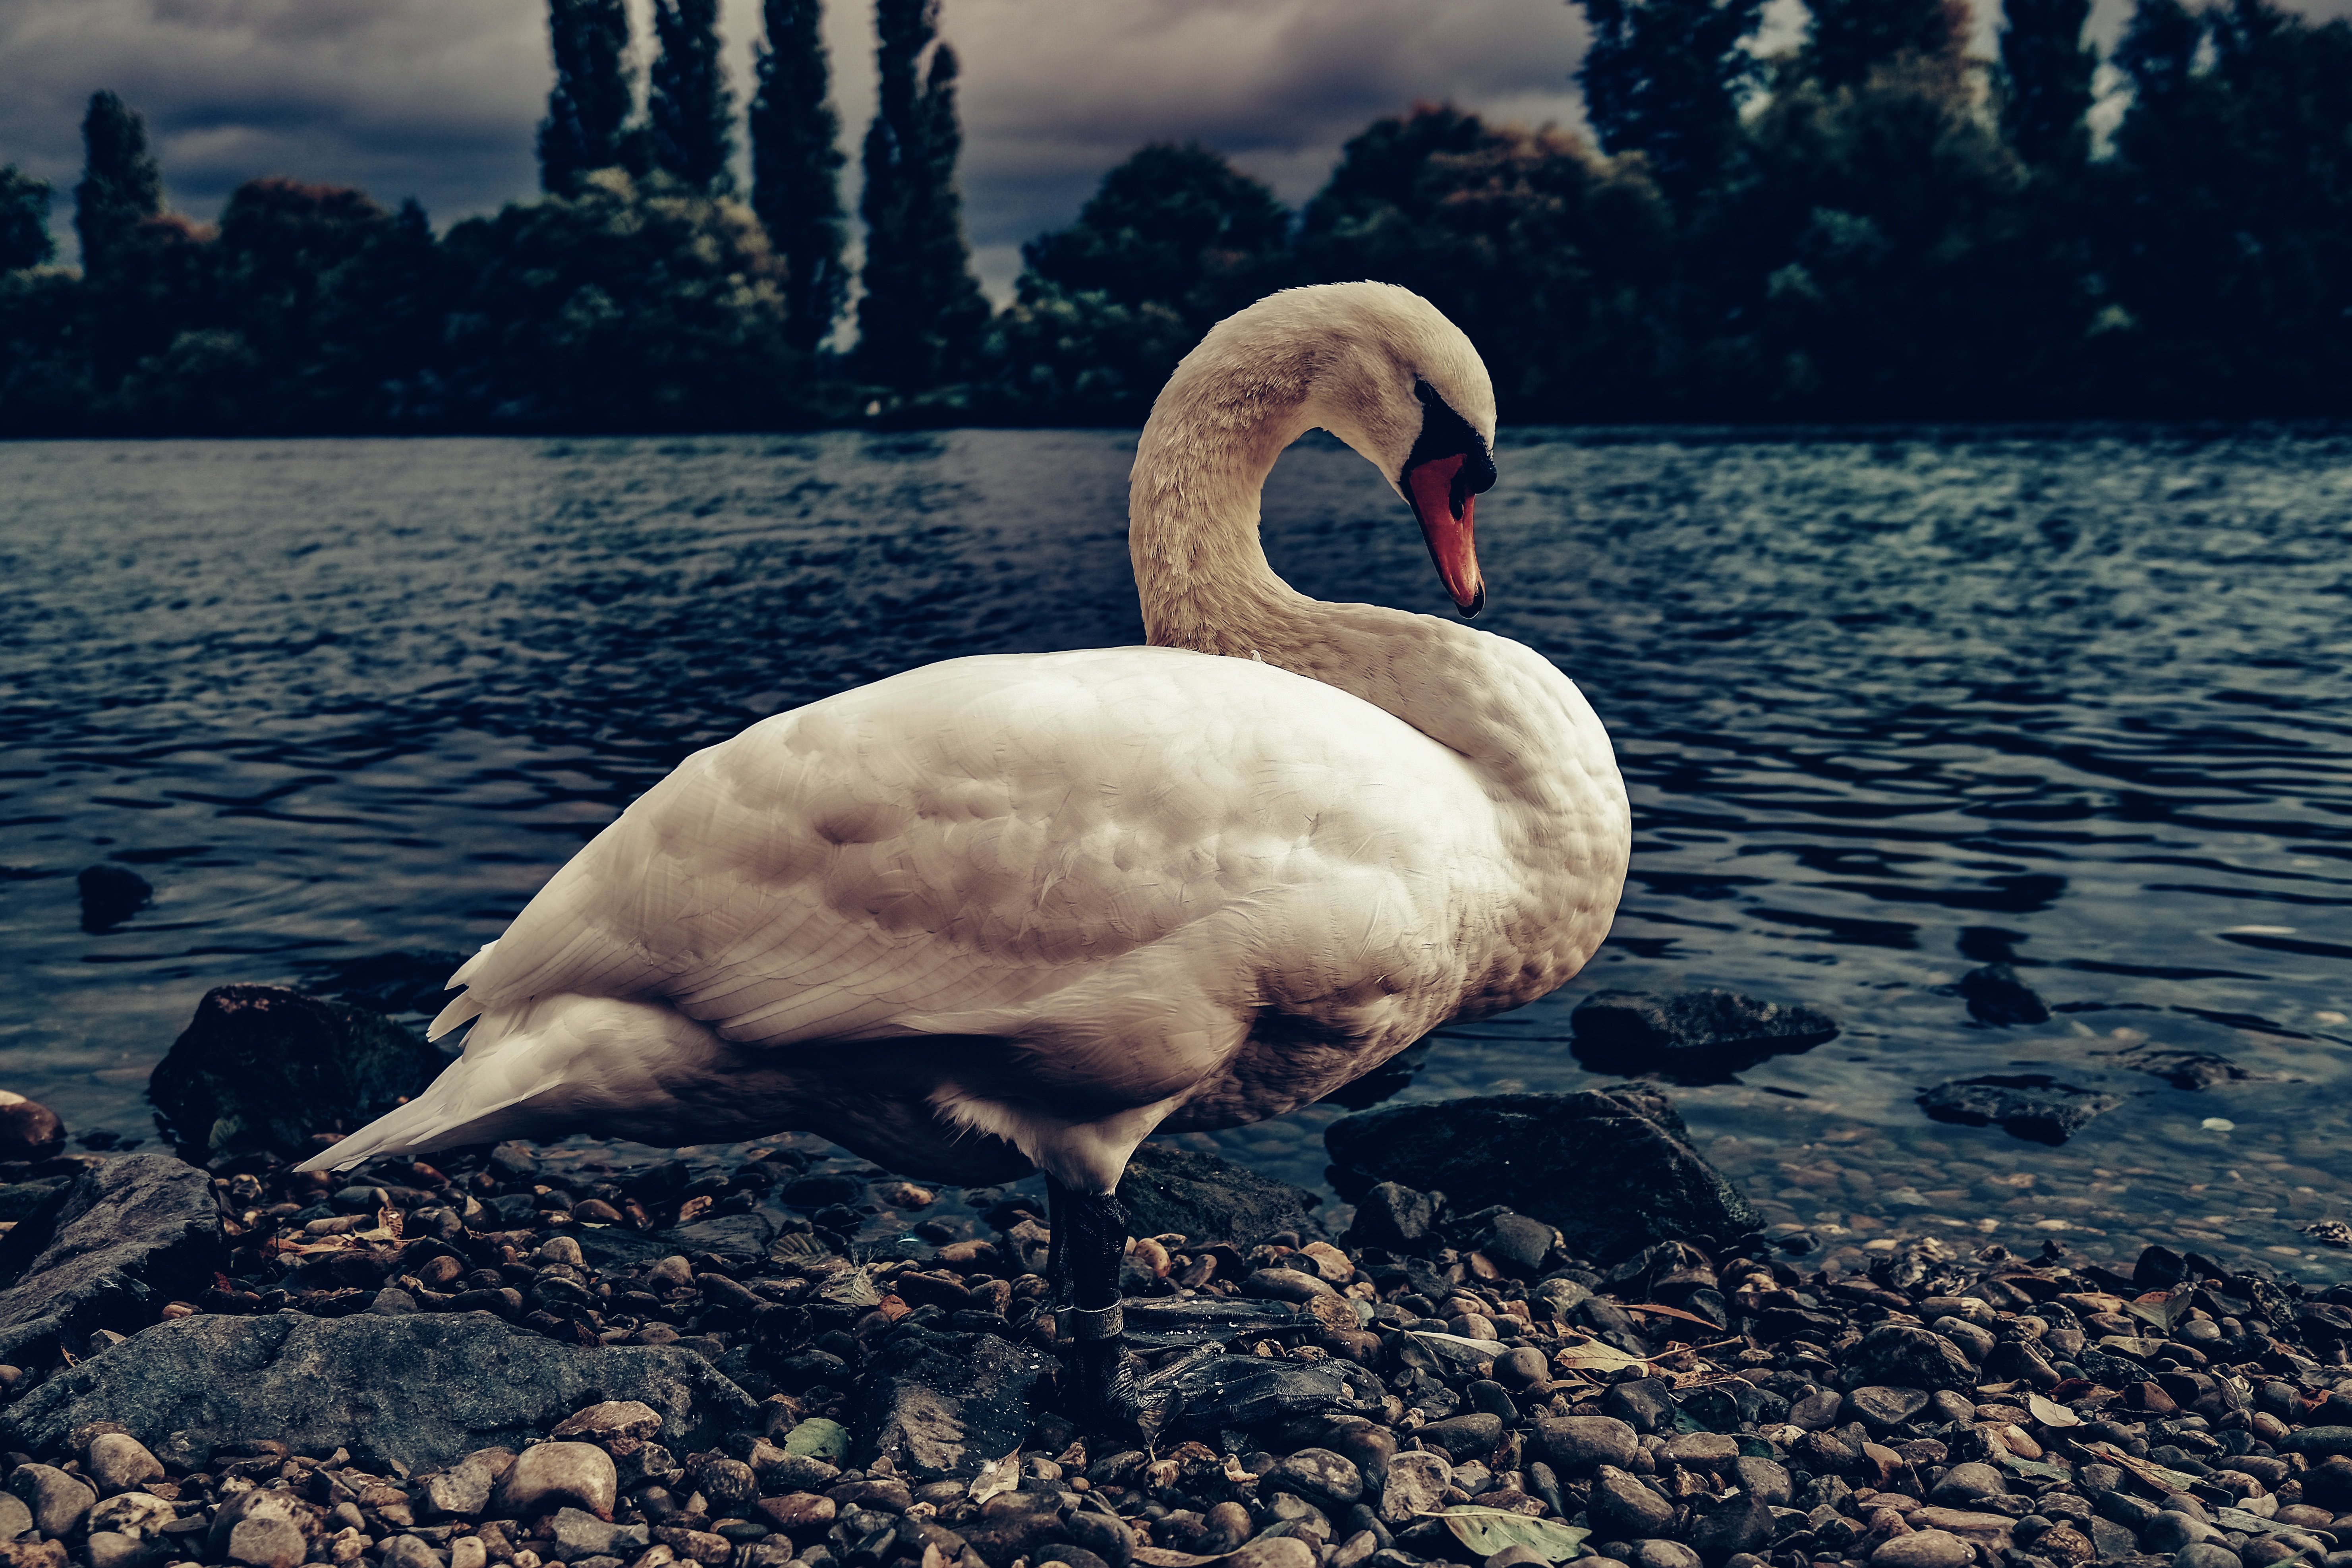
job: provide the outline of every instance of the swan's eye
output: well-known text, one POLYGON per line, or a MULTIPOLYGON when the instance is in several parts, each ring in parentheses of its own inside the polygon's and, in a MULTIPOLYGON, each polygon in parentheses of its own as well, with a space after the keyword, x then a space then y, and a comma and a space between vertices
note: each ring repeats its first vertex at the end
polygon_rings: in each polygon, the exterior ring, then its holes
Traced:
POLYGON ((1453 482, 1453 509, 1458 517, 1467 496, 1487 490, 1496 481, 1496 474, 1491 453, 1484 438, 1447 404, 1442 395, 1423 380, 1416 379, 1413 394, 1423 407, 1422 428, 1403 468, 1405 475, 1424 462, 1459 456, 1465 459, 1453 482))

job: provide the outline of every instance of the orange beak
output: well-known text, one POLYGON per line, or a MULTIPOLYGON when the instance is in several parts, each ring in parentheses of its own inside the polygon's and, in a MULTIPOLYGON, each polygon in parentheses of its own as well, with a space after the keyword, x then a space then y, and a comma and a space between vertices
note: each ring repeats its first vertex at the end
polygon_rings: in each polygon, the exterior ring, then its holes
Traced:
POLYGON ((1475 553, 1473 529, 1475 496, 1454 483, 1467 459, 1457 454, 1416 464, 1404 474, 1405 488, 1442 582, 1465 617, 1475 617, 1483 606, 1486 594, 1475 553))

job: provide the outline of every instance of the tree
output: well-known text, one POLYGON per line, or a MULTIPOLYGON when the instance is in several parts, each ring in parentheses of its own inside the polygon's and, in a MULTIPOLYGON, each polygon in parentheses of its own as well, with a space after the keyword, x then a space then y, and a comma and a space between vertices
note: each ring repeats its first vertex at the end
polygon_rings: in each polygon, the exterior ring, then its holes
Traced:
POLYGON ((1016 303, 996 319, 988 339, 989 395, 1003 415, 1032 420, 1092 425, 1139 423, 1176 363, 1215 321, 1289 279, 1288 214, 1266 185, 1233 169, 1220 154, 1197 145, 1153 144, 1109 172, 1074 225, 1026 242, 1016 303))
POLYGON ((1301 272, 1313 280, 1377 278, 1413 289, 1439 307, 1481 347, 1507 420, 1649 417, 1660 413, 1662 330, 1671 318, 1672 226, 1665 205, 1640 160, 1603 160, 1580 140, 1555 128, 1495 127, 1454 108, 1424 104, 1404 116, 1383 119, 1347 143, 1330 181, 1305 209, 1297 240, 1301 272))
POLYGON ((2087 153, 2088 139, 2084 121, 2093 101, 2092 83, 2097 62, 2096 51, 2082 40, 2090 8, 2089 0, 2005 0, 2000 48, 2003 128, 2012 150, 2032 168, 2080 164, 2087 153))
POLYGON ((953 169, 961 145, 955 108, 956 56, 946 44, 936 44, 938 0, 877 0, 878 108, 864 144, 865 185, 860 209, 867 229, 863 297, 859 302, 859 358, 867 377, 908 395, 962 380, 970 373, 991 312, 971 273, 953 169))
POLYGON ((93 93, 82 127, 86 149, 85 176, 76 191, 76 228, 81 244, 83 271, 91 277, 105 273, 118 258, 134 228, 163 209, 160 168, 149 152, 143 119, 110 90, 93 93))
POLYGON ((654 0, 653 20, 660 49, 650 68, 647 110, 654 164, 690 189, 723 194, 731 191, 732 100, 725 78, 717 27, 719 0, 654 0))
POLYGON ((1761 19, 1764 0, 1575 0, 1584 10, 1594 37, 1577 74, 1589 118, 1605 152, 1644 153, 1659 184, 1677 197, 1686 196, 1715 176, 1738 132, 1740 100, 1755 73, 1755 58, 1747 47, 1761 19))
POLYGON ((765 0, 765 40, 757 54, 758 89, 749 114, 753 173, 752 205, 785 267, 786 338, 798 351, 812 351, 830 332, 846 300, 848 278, 842 258, 846 237, 837 176, 845 159, 838 147, 839 121, 829 98, 829 62, 821 34, 822 0, 765 0))
POLYGON ((13 164, 0 166, 0 273, 43 265, 53 258, 55 247, 47 226, 52 189, 48 183, 26 174, 13 164))
POLYGON ((1024 245, 1024 288, 1049 284, 1067 292, 1098 291, 1113 301, 1133 308, 1153 302, 1172 309, 1195 335, 1276 286, 1288 247, 1290 215, 1266 185, 1234 169, 1222 155, 1198 145, 1148 145, 1108 174, 1072 226, 1039 236, 1024 245))
POLYGON ((625 0, 550 0, 550 31, 556 79, 550 93, 548 117, 539 129, 538 144, 542 189, 555 195, 568 192, 586 173, 630 162, 627 125, 635 99, 625 68, 630 35, 625 0))
POLYGON ((451 301, 444 353, 450 418, 472 428, 582 430, 771 428, 808 420, 806 379, 782 340, 782 270, 749 207, 685 188, 657 173, 640 180, 609 168, 583 178, 572 193, 457 224, 443 243, 459 289, 451 301))
POLYGON ((2315 26, 2268 0, 2237 0, 2192 13, 2174 0, 2141 0, 2114 58, 2134 89, 2096 207, 2098 273, 2111 298, 2101 343, 2115 400, 2135 412, 2174 414, 2219 406, 2257 414, 2341 413, 2352 375, 2352 25, 2341 19, 2315 26))
POLYGON ((1811 21, 1805 49, 1805 63, 1812 78, 1830 89, 1858 87, 1866 81, 1873 70, 1909 54, 1958 66, 1964 51, 1971 21, 1968 0, 1811 0, 1811 21))

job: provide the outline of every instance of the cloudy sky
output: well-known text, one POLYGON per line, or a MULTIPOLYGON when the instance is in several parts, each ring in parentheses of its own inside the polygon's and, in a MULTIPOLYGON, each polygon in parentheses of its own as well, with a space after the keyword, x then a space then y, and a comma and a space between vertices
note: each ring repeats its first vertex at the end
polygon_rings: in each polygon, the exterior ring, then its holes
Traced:
MULTIPOLYGON (((1561 0, 945 0, 944 32, 962 54, 967 220, 982 276, 1001 298, 1017 269, 1020 240, 1070 220, 1102 173, 1146 141, 1196 139, 1223 151, 1295 205, 1317 189, 1349 134, 1418 99, 1444 100, 1494 117, 1580 123, 1571 74, 1585 45, 1581 13, 1561 0)), ((362 186, 388 204, 415 195, 440 225, 536 194, 532 139, 550 80, 543 0, 0 0, 0 162, 13 162, 58 186, 59 240, 70 247, 68 192, 79 170, 79 122, 89 92, 111 88, 147 116, 175 208, 207 220, 240 180, 269 173, 362 186)), ((870 4, 832 0, 827 24, 845 145, 853 153, 872 104, 870 4)), ((747 96, 760 0, 724 0, 724 24, 739 103, 747 96)), ((2093 30, 2113 37, 2130 0, 2097 0, 2093 30)), ((1802 25, 1799 0, 1773 0, 1778 33, 1802 25)), ((2316 15, 2352 14, 2352 0, 2293 0, 2316 15)), ((1978 0, 1988 45, 1994 0, 1978 0)))

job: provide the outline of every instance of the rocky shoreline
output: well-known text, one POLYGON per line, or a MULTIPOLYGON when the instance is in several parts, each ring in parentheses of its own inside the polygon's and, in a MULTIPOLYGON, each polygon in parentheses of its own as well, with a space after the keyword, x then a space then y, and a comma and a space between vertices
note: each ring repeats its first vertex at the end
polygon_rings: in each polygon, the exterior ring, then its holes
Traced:
MULTIPOLYGON (((330 1180, 247 1156, 233 1175, 142 1152, 74 1175, 0 1243, 7 1488, 0 1549, 7 1563, 152 1568, 169 1563, 659 1568, 686 1559, 713 1568, 1384 1568, 1603 1558, 1636 1568, 2028 1568, 2028 1564, 2265 1568, 2299 1558, 2352 1568, 2352 1306, 2157 1248, 2121 1271, 2053 1246, 2032 1258, 1915 1240, 1859 1272, 1801 1270, 1762 1243, 1657 1241, 1609 1263, 1569 1250, 1561 1228, 1509 1207, 1459 1213, 1440 1195, 1386 1183, 1366 1194, 1348 1234, 1165 1232, 1135 1241, 1127 1286, 1139 1301, 1231 1301, 1241 1322, 1216 1361, 1252 1378, 1235 1426, 1171 1428, 1154 1444, 1079 1427, 1061 1409, 1045 1298, 1044 1220, 1015 1194, 956 1224, 920 1218, 938 1196, 881 1173, 810 1172, 791 1148, 691 1177, 677 1161, 614 1177, 506 1144, 438 1167, 402 1160, 330 1180), (887 1213, 891 1256, 858 1240, 887 1213)), ((1160 1201, 1207 1194, 1201 1229, 1266 1217, 1264 1203, 1215 1213, 1216 1173, 1193 1166, 1160 1201)))
MULTIPOLYGON (((1202 1153, 1147 1144, 1121 1185, 1133 1235, 1125 1270, 1129 1345, 1189 1396, 1160 1430, 1097 1431, 1072 1418, 1060 1384, 1043 1204, 1018 1187, 943 1191, 902 1179, 803 1135, 667 1156, 575 1142, 376 1161, 341 1175, 294 1173, 299 1158, 429 1077, 438 1058, 378 1014, 271 986, 211 993, 150 1089, 174 1153, 68 1154, 56 1117, 13 1098, 0 1117, 0 1568, 1381 1568, 1586 1561, 1601 1568, 2266 1568, 2299 1561, 2352 1568, 2352 1286, 2311 1290, 2269 1269, 2151 1247, 2126 1263, 2045 1242, 2030 1256, 1918 1235, 1831 1247, 1760 1211, 1698 1154, 1672 1103, 1653 1084, 1385 1106, 1330 1124, 1331 1181, 1354 1201, 1333 1235, 1312 1194, 1202 1153)), ((1702 996, 1678 1008, 1612 1001, 1628 1051, 1705 1028, 1745 1049, 1819 1035, 1823 1020, 1702 996)))

